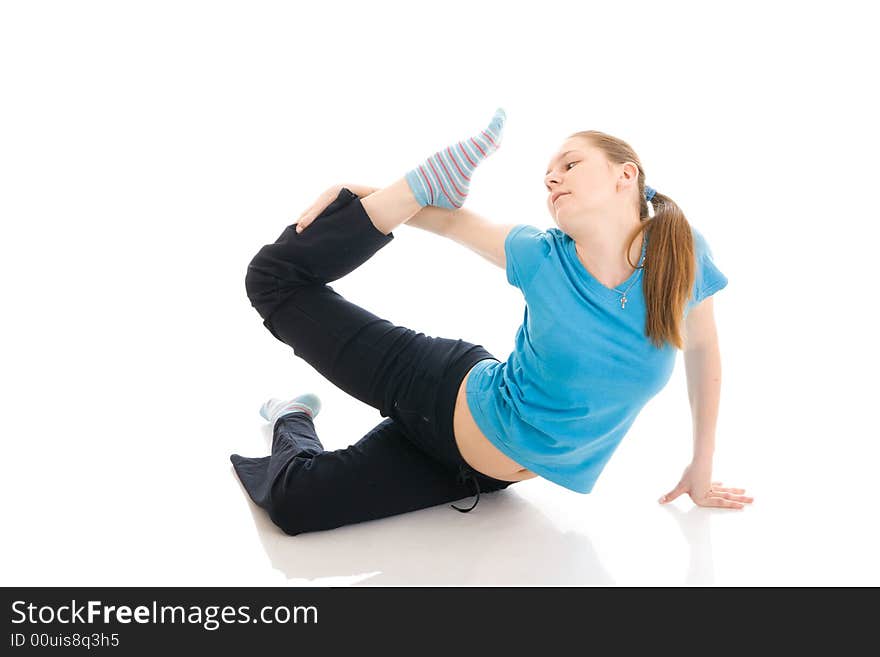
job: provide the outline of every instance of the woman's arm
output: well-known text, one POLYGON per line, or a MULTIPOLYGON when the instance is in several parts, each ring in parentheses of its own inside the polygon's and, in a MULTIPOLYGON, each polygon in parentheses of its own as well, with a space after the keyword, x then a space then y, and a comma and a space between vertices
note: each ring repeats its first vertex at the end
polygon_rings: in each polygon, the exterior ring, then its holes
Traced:
MULTIPOLYGON (((407 221, 406 225, 422 229, 450 239, 470 249, 502 269, 506 269, 506 258, 504 247, 506 237, 516 224, 496 224, 468 209, 462 208, 454 210, 433 206, 424 206, 412 217, 407 221)), ((364 198, 380 188, 346 184, 345 186, 360 198, 364 198)))
POLYGON ((745 488, 721 487, 722 481, 712 481, 712 465, 715 443, 715 428, 720 398, 721 370, 720 352, 713 314, 711 295, 692 308, 685 322, 685 344, 684 353, 688 390, 693 420, 694 453, 692 461, 685 469, 678 483, 671 491, 660 498, 659 503, 666 504, 686 492, 698 506, 718 507, 742 509, 745 505, 753 502, 753 497, 744 495, 745 488))
MULTIPOLYGON (((504 249, 505 238, 517 224, 494 224, 470 210, 462 208, 454 210, 433 206, 423 206, 405 224, 426 230, 453 240, 467 247, 503 269, 507 267, 504 249)), ((296 221, 298 232, 305 230, 312 221, 336 198, 343 187, 348 189, 362 200, 381 188, 352 184, 338 184, 326 189, 311 206, 304 211, 296 221)))
POLYGON ((504 250, 505 239, 516 224, 496 224, 470 210, 463 208, 453 210, 426 205, 407 221, 406 225, 422 229, 448 238, 468 248, 502 269, 506 268, 506 256, 504 250))
POLYGON ((716 426, 720 398, 721 376, 720 350, 717 341, 714 344, 693 350, 685 350, 684 354, 688 391, 693 424, 693 459, 711 462, 714 455, 716 426))
POLYGON ((716 424, 720 399, 721 377, 721 362, 719 345, 711 295, 691 309, 685 321, 685 340, 684 357, 689 398, 693 420, 694 460, 711 461, 714 453, 716 424))

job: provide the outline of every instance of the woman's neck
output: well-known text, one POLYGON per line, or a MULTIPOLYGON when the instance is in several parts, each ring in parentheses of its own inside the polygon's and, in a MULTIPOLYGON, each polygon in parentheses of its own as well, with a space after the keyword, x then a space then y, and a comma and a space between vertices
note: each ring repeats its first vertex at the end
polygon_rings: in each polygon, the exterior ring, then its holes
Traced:
POLYGON ((581 262, 591 275, 606 287, 613 288, 617 287, 628 279, 636 268, 631 263, 638 266, 644 239, 644 231, 638 233, 629 250, 629 262, 626 253, 635 226, 628 226, 619 234, 610 234, 606 229, 600 234, 583 234, 579 237, 575 237, 575 248, 581 262))

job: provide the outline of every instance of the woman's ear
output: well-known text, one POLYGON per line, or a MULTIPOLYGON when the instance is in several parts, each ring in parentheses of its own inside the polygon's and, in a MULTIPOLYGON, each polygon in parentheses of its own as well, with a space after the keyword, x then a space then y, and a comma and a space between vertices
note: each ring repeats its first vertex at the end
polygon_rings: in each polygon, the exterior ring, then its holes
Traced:
POLYGON ((638 175, 639 169, 633 162, 625 162, 622 167, 617 182, 617 192, 624 188, 638 185, 638 175))

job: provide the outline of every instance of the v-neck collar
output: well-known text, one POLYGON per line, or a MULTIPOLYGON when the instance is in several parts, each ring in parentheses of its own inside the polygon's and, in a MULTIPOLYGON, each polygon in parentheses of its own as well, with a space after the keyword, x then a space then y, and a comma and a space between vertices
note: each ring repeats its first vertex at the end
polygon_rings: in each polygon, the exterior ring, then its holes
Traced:
POLYGON ((642 276, 643 266, 647 245, 647 231, 645 231, 638 266, 626 280, 615 288, 610 288, 606 286, 593 276, 580 260, 577 253, 575 239, 563 232, 565 244, 565 252, 569 258, 571 264, 581 280, 592 290, 606 301, 619 303, 625 292, 629 301, 634 290, 640 287, 634 283, 642 276))

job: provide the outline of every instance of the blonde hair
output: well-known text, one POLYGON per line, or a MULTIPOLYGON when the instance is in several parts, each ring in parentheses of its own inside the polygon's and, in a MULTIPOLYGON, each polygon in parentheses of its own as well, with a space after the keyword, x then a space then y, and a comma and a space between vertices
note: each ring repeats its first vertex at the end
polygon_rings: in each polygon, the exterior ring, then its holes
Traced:
MULTIPOLYGON (((683 349, 682 323, 686 304, 691 294, 696 274, 695 248, 691 227, 682 210, 669 196, 656 191, 652 199, 654 215, 650 218, 645 191, 645 172, 637 155, 630 145, 620 139, 599 131, 592 130, 576 132, 568 137, 583 137, 604 153, 611 164, 635 163, 638 168, 638 184, 639 214, 642 224, 632 235, 627 252, 627 257, 640 232, 645 231, 647 246, 643 267, 643 286, 647 313, 645 334, 658 349, 667 342, 679 349, 683 349)), ((631 267, 637 267, 637 263, 630 262, 631 267)))

